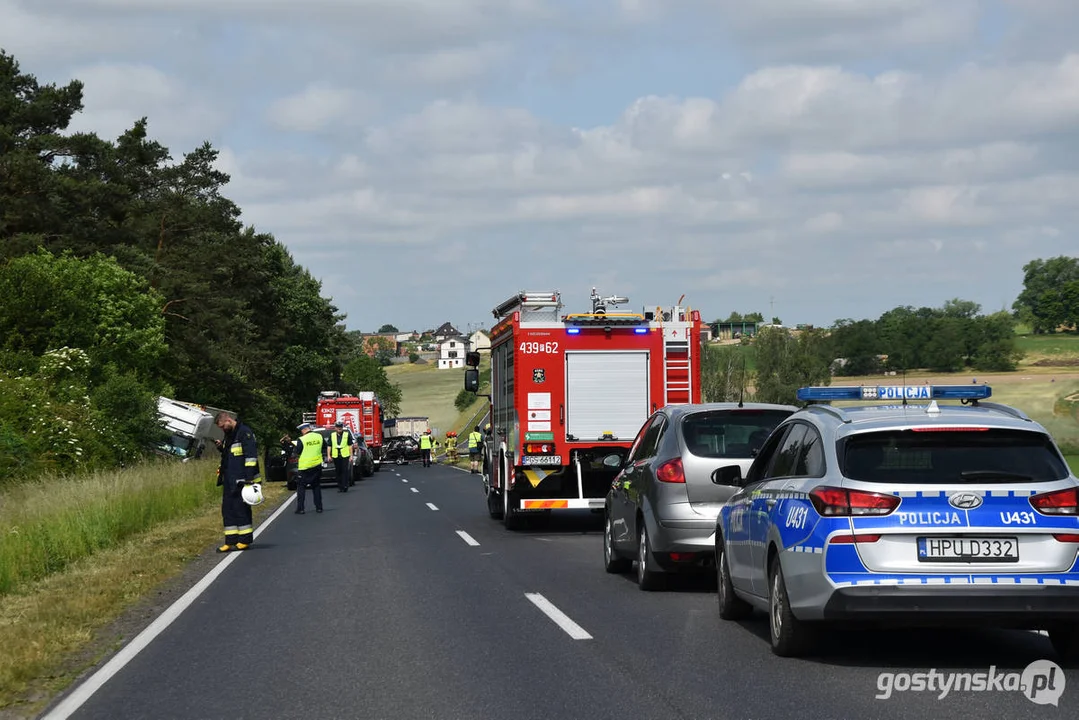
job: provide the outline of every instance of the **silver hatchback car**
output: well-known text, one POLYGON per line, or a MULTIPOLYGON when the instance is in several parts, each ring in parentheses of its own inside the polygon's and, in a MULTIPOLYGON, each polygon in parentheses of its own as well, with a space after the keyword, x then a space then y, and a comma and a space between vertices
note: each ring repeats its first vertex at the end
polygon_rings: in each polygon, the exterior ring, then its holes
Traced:
POLYGON ((737 491, 718 515, 715 547, 720 617, 731 620, 746 617, 754 607, 768 612, 773 652, 787 657, 809 649, 819 623, 863 621, 920 625, 962 625, 1046 630, 1059 656, 1070 663, 1079 653, 1079 484, 1047 430, 1015 408, 982 401, 991 395, 989 386, 803 387, 800 401, 871 400, 872 405, 841 408, 814 404, 786 419, 769 438, 747 474, 741 464, 717 469, 714 481, 737 491))
POLYGON ((718 466, 736 463, 747 471, 756 452, 778 424, 798 409, 794 406, 754 403, 710 403, 667 406, 657 411, 643 424, 605 500, 604 562, 607 572, 620 573, 628 571, 636 559, 638 584, 644 591, 658 588, 665 573, 697 570, 710 566, 713 559, 715 522, 720 509, 736 488, 714 485, 710 475, 718 466))

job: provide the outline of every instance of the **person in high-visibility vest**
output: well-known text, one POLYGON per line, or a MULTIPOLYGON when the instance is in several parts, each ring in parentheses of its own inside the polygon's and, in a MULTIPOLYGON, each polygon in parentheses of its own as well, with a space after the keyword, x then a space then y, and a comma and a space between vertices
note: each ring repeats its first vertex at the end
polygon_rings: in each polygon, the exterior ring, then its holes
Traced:
POLYGON ((430 430, 426 430, 419 440, 419 446, 421 451, 423 467, 429 467, 431 464, 431 453, 433 445, 430 430))
POLYGON ((295 450, 298 454, 296 479, 297 495, 297 501, 296 514, 305 514, 305 502, 306 488, 310 483, 317 513, 323 512, 321 489, 321 469, 323 457, 323 436, 317 432, 311 432, 312 426, 308 423, 304 423, 297 427, 302 434, 295 442, 295 450))
POLYGON ((483 440, 483 436, 480 431, 480 426, 476 425, 473 431, 469 434, 468 441, 468 445, 470 464, 470 472, 473 474, 478 474, 481 460, 481 444, 483 440))
POLYGON ((330 434, 327 449, 327 456, 334 464, 338 487, 338 492, 347 492, 350 484, 350 459, 354 451, 358 449, 356 441, 350 430, 345 429, 343 421, 336 421, 334 431, 330 434))
POLYGON ((447 458, 452 462, 456 462, 458 458, 457 454, 456 439, 455 433, 450 432, 446 438, 446 446, 447 458))

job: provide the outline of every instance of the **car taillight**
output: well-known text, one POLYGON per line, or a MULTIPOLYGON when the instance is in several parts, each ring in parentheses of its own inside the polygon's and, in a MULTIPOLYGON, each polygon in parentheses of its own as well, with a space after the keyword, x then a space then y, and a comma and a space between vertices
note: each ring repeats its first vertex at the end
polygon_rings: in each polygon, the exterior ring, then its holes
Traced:
POLYGON ((524 443, 524 454, 554 454, 555 452, 553 443, 524 443))
POLYGON ((818 514, 825 517, 846 516, 880 516, 889 514, 899 506, 901 499, 893 495, 829 487, 820 487, 809 493, 810 500, 818 514))
POLYGON ((1039 494, 1030 497, 1029 501, 1033 508, 1039 512, 1048 515, 1079 515, 1079 489, 1074 488, 1039 494))
POLYGON ((661 482, 670 483, 686 483, 683 465, 680 458, 676 458, 663 463, 656 471, 656 476, 661 482))
POLYGON ((1065 543, 1079 543, 1079 534, 1059 533, 1052 536, 1058 541, 1065 543))

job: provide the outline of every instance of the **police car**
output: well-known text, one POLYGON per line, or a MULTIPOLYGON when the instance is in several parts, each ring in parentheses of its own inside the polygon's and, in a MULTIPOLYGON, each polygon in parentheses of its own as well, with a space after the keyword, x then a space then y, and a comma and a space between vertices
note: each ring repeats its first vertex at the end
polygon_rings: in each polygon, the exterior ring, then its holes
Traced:
POLYGON ((990 386, 827 387, 799 389, 798 400, 811 403, 777 426, 744 476, 737 465, 714 470, 712 482, 738 488, 717 517, 716 549, 719 613, 727 621, 747 617, 755 607, 768 613, 772 650, 780 656, 795 656, 809 650, 820 621, 838 620, 1045 629, 1060 659, 1073 661, 1079 648, 1079 484, 1047 430, 1015 408, 983 401, 991 396, 990 386), (875 402, 839 408, 826 403, 853 400, 875 402))

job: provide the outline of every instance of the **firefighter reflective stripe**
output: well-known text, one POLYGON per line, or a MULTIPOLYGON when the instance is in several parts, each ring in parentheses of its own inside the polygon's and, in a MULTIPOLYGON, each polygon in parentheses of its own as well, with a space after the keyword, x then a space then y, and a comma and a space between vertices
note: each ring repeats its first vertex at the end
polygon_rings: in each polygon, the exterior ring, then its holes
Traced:
POLYGON ((233 526, 226 526, 224 529, 224 534, 227 536, 241 534, 240 528, 233 526))
POLYGON ((302 445, 302 450, 298 460, 298 470, 305 470, 320 466, 322 461, 322 451, 323 439, 320 433, 314 432, 309 432, 298 439, 302 445))
POLYGON ((232 455, 237 456, 243 456, 243 450, 242 445, 239 441, 230 445, 230 451, 232 455))
POLYGON ((331 446, 331 456, 335 458, 341 457, 348 458, 351 454, 351 445, 345 442, 347 436, 344 432, 339 434, 335 432, 330 434, 331 446))
POLYGON ((249 458, 245 458, 245 467, 256 467, 258 463, 257 458, 253 458, 247 457, 249 458))
POLYGON ((478 447, 482 440, 482 436, 479 432, 473 431, 469 436, 468 440, 470 449, 478 447))
POLYGON ((244 525, 237 528, 236 533, 241 535, 250 534, 253 532, 253 527, 250 525, 244 525))

